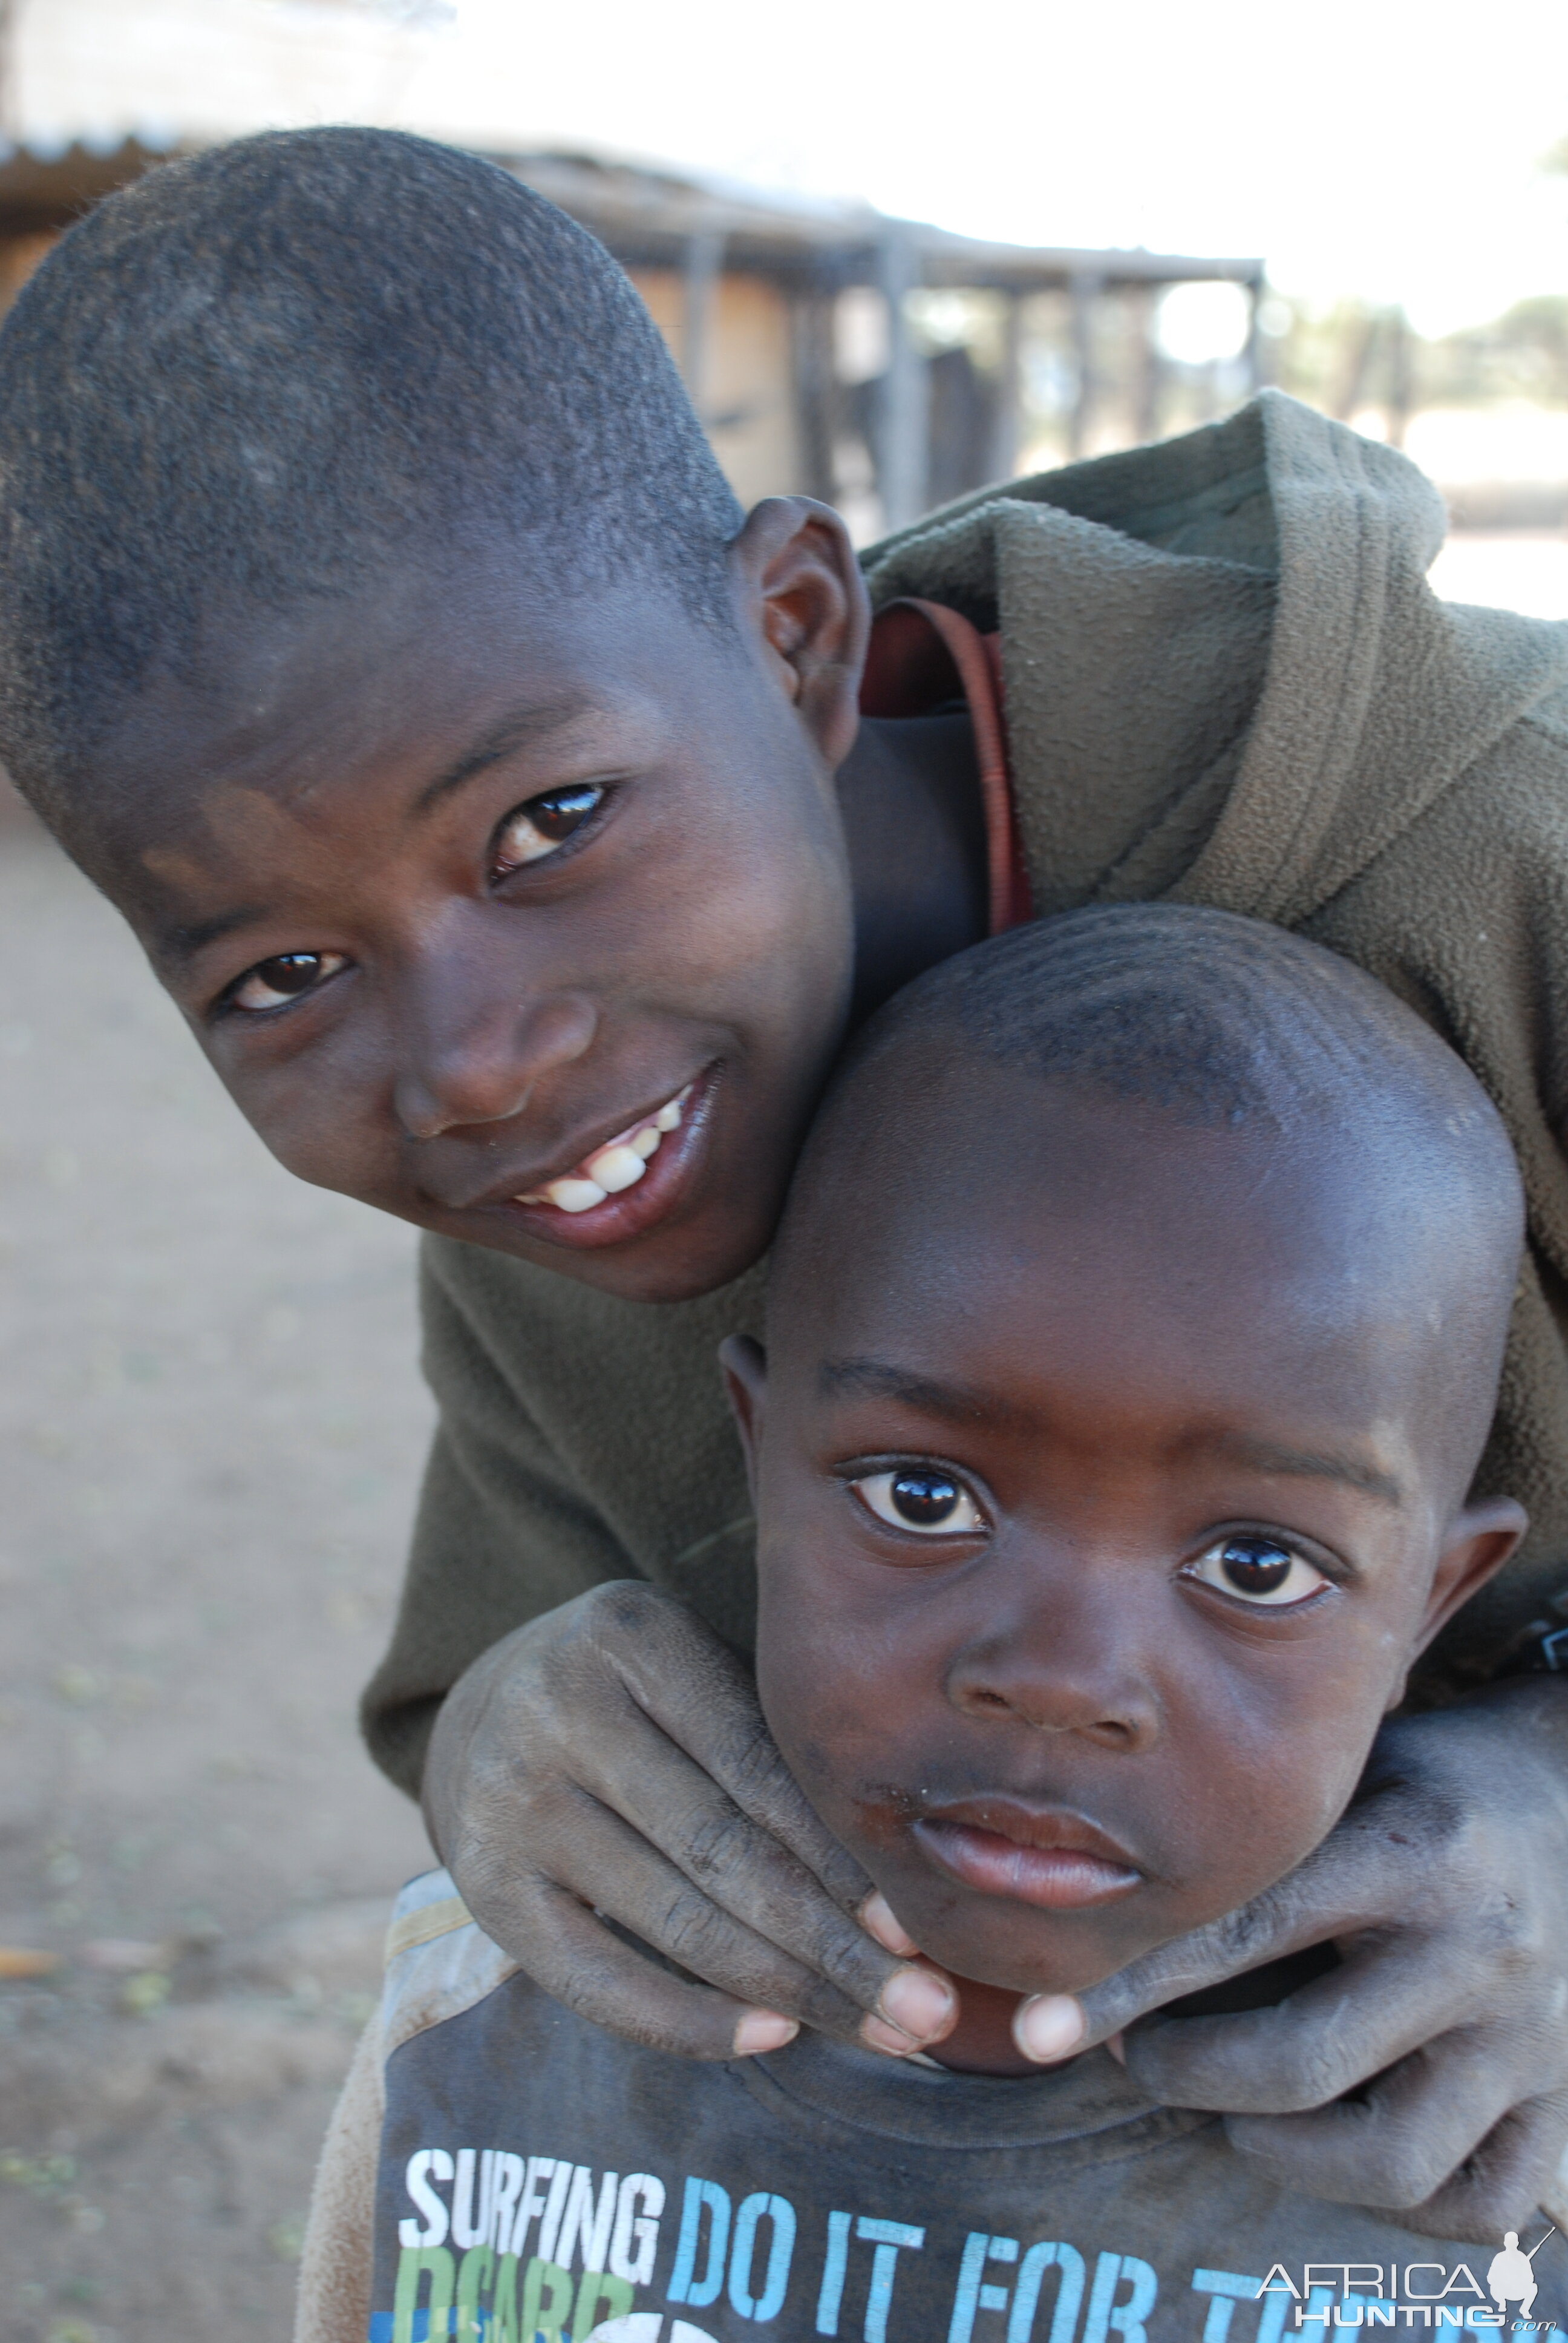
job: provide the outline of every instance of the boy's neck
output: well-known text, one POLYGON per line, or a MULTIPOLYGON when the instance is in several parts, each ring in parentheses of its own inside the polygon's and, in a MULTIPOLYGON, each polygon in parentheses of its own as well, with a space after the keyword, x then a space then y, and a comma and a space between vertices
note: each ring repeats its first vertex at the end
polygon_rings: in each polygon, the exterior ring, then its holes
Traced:
POLYGON ((1020 2054, 1014 2042, 1010 2026, 1022 1996, 1016 1992, 955 1977, 960 1996, 960 2017, 952 2032, 928 2053, 940 2064, 959 2072, 1010 2077, 1039 2077, 1041 2067, 1020 2054))
POLYGON ((897 719, 863 719, 855 745, 836 776, 854 890, 857 947, 852 1021, 857 1024, 923 970, 984 939, 989 922, 987 837, 972 726, 962 708, 929 716, 897 719))

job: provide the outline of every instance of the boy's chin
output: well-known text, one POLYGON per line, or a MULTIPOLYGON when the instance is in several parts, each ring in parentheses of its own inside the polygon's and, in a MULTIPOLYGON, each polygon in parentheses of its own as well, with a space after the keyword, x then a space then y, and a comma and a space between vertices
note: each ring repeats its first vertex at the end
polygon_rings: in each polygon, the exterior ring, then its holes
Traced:
POLYGON ((1134 1891, 1119 1908, 1077 1913, 1047 1912, 1000 1899, 978 1911, 945 1911, 922 1928, 914 1917, 905 1921, 925 1956, 955 1976, 1020 1995, 1080 1993, 1096 1985, 1179 1932, 1159 1925, 1152 1913, 1136 1911, 1143 1891, 1134 1891))

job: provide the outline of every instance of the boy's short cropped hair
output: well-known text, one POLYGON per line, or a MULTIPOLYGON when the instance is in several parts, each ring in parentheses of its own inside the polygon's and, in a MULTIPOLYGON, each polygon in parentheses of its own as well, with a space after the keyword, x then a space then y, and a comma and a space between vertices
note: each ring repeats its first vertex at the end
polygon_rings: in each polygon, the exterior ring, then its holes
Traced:
MULTIPOLYGON (((1474 1159, 1512 1210, 1518 1180, 1503 1123, 1470 1069, 1400 999, 1353 962, 1288 930, 1205 906, 1100 905, 1024 925, 930 968, 886 1005, 851 1049, 835 1079, 835 1090, 849 1090, 866 1061, 914 1040, 920 1048, 950 1037, 964 1057, 1141 1103, 1186 1123, 1286 1129, 1312 1114, 1342 1117, 1352 1105, 1370 1122, 1400 1114, 1442 1131, 1445 1168, 1474 1159)), ((819 1119, 814 1146, 820 1149, 832 1122, 830 1106, 819 1119)))
POLYGON ((403 133, 337 127, 263 135, 156 169, 74 226, 20 296, 0 341, 0 755, 48 821, 69 834, 72 793, 115 716, 160 669, 188 666, 205 628, 249 606, 282 608, 362 586, 397 547, 415 541, 427 562, 475 534, 514 533, 541 542, 568 589, 640 572, 666 576, 698 617, 721 627, 728 607, 723 550, 742 519, 659 334, 628 279, 598 240, 503 168, 403 133))

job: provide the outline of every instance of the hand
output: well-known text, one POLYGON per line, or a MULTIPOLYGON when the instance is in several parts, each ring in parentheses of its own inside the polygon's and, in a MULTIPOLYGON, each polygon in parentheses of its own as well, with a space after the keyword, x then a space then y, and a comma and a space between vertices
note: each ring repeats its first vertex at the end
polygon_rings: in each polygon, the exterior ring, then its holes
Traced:
POLYGON ((1025 2054, 1052 2061, 1121 2032, 1128 2072, 1161 2103, 1224 2113, 1231 2143, 1281 2185, 1322 2199, 1397 2210, 1402 2225, 1426 2234, 1488 2243, 1524 2222, 1554 2177, 1568 2137, 1568 1684, 1535 1677, 1491 1691, 1458 1707, 1386 1725, 1352 1805, 1325 1842, 1294 1874, 1239 1912, 1148 1956, 1081 1996, 1037 1996, 1021 2006, 1015 2030, 1025 2054), (1272 2006, 1228 2016, 1164 2017, 1145 2013, 1279 1956, 1332 1939, 1344 1963, 1272 2006))
POLYGON ((445 1701, 431 1740, 423 1799, 432 1839, 474 1917, 552 1996, 592 2021, 633 2040, 696 2057, 722 2058, 779 2047, 801 2025, 901 2056, 950 2031, 958 2006, 948 1981, 894 1956, 914 1951, 863 1873, 819 1822, 774 1747, 746 1668, 691 1610, 639 1581, 608 1584, 514 1632, 471 1666, 445 1701), (708 1984, 674 1977, 612 1932, 608 1916, 708 1984))

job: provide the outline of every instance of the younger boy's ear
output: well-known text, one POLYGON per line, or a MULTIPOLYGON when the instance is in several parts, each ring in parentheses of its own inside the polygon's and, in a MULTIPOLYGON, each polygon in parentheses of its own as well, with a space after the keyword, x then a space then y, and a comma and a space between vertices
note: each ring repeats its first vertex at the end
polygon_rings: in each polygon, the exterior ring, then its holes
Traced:
POLYGON ((865 582, 841 517, 830 508, 802 496, 767 498, 753 509, 728 551, 735 590, 769 667, 814 738, 829 769, 841 764, 857 737, 859 692, 871 617, 865 582))
POLYGON ((720 1344, 719 1354, 725 1378, 729 1399, 739 1430, 746 1460, 749 1483, 755 1500, 757 1479, 757 1459, 765 1406, 767 1368, 765 1354, 760 1345, 750 1337, 730 1336, 720 1344))
MULTIPOLYGON (((1408 1657, 1412 1663, 1466 1602, 1496 1574, 1512 1557, 1528 1529, 1528 1514, 1515 1501, 1502 1496, 1468 1505, 1455 1518, 1442 1547, 1423 1619, 1408 1657)), ((1403 1697, 1402 1677, 1394 1703, 1403 1697)))

